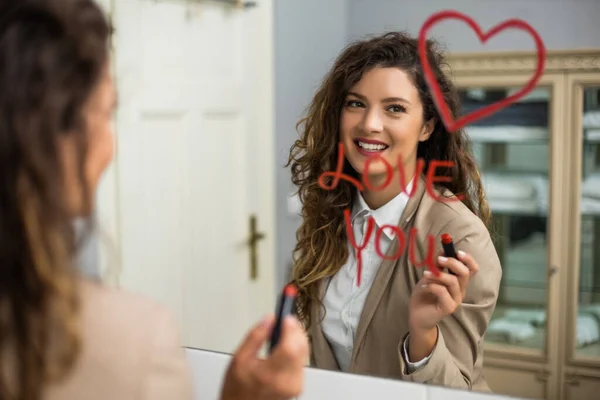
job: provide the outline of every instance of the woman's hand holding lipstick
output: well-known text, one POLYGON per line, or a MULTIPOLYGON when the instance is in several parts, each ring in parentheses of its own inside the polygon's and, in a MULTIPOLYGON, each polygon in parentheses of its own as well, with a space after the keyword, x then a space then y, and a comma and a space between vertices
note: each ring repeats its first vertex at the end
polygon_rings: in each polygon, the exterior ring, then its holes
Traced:
POLYGON ((437 341, 437 325, 444 317, 453 313, 461 304, 466 294, 466 288, 471 278, 480 268, 471 256, 461 251, 457 252, 458 259, 447 258, 440 254, 438 261, 441 270, 447 268, 449 272, 441 272, 437 278, 429 271, 424 271, 424 275, 413 292, 411 298, 409 312, 409 319, 410 333, 408 347, 409 358, 411 362, 419 361, 427 357, 432 351, 437 341))
POLYGON ((269 337, 275 322, 275 316, 270 316, 260 324, 250 331, 246 338, 234 355, 226 374, 220 400, 282 400, 289 399, 299 396, 303 387, 304 367, 309 354, 309 347, 307 338, 303 328, 298 320, 292 316, 286 317, 283 321, 281 335, 278 345, 267 359, 259 359, 258 354, 259 350, 269 337))

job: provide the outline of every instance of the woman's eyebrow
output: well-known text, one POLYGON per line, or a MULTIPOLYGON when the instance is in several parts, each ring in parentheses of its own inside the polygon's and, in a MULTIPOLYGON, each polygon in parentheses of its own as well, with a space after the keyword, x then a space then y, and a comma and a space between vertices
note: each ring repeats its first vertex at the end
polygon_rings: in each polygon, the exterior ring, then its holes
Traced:
POLYGON ((383 99, 382 102, 401 102, 409 104, 412 104, 407 99, 400 97, 390 97, 383 99))
MULTIPOLYGON (((412 104, 407 99, 400 97, 388 97, 381 100, 383 102, 402 102, 408 104, 412 104)), ((367 101, 366 97, 358 93, 354 92, 348 92, 348 95, 351 95, 356 97, 362 100, 367 101)))

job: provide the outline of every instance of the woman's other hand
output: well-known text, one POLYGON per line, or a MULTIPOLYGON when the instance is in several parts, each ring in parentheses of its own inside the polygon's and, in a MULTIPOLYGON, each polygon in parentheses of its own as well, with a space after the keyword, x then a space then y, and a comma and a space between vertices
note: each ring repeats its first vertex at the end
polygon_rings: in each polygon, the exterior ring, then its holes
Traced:
POLYGON ((289 317, 284 320, 281 338, 278 345, 270 356, 266 359, 258 359, 258 352, 269 336, 274 323, 274 317, 270 316, 250 331, 234 355, 226 373, 222 389, 221 400, 243 400, 247 399, 260 400, 280 400, 289 399, 299 396, 303 388, 304 368, 308 356, 309 348, 307 337, 299 321, 293 317, 289 317))

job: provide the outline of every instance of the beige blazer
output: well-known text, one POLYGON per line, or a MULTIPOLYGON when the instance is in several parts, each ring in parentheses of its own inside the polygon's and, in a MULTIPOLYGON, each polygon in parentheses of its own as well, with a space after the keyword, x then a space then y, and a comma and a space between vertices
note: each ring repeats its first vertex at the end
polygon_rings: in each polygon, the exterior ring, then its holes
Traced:
POLYGON ((191 376, 184 350, 180 346, 178 335, 174 321, 166 310, 151 301, 138 296, 103 287, 91 282, 84 281, 80 284, 83 307, 81 318, 83 333, 83 350, 76 366, 66 381, 59 385, 49 388, 45 400, 170 400, 192 400, 192 389, 191 376))
MULTIPOLYGON (((427 235, 432 234, 436 239, 436 257, 441 248, 440 237, 443 232, 452 235, 457 250, 462 250, 473 256, 481 269, 470 281, 464 302, 455 313, 443 319, 439 324, 439 339, 428 363, 411 374, 407 374, 401 351, 402 344, 408 333, 409 302, 411 294, 416 284, 422 276, 423 270, 410 264, 408 254, 408 245, 398 260, 383 260, 366 300, 355 335, 353 352, 349 372, 480 391, 490 391, 482 372, 484 335, 496 305, 502 272, 500 262, 489 234, 481 220, 459 201, 438 202, 425 191, 425 180, 421 177, 415 194, 409 201, 398 224, 406 232, 407 244, 411 227, 418 229, 418 239, 424 250, 427 243, 427 235)), ((321 369, 340 370, 319 323, 312 323, 309 332, 311 343, 311 365, 321 369)), ((314 303, 311 312, 312 321, 319 322, 322 316, 323 309, 314 303)), ((397 251, 398 239, 392 243, 387 254, 391 256, 397 251)), ((417 252, 419 261, 424 258, 424 254, 417 252)), ((325 287, 321 282, 321 296, 325 287)), ((452 196, 447 190, 443 195, 452 196)), ((441 190, 435 189, 438 196, 441 190)))

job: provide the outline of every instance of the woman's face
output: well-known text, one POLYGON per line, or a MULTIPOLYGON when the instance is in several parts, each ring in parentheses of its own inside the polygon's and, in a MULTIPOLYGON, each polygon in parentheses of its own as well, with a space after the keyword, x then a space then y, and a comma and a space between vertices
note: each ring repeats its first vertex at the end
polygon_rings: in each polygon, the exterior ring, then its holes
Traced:
MULTIPOLYGON (((87 187, 91 202, 93 203, 100 178, 112 159, 114 151, 113 116, 116 106, 116 91, 109 67, 107 67, 83 109, 83 114, 86 121, 88 146, 86 159, 84 165, 84 183, 87 187)), ((83 193, 78 176, 77 157, 76 159, 77 145, 74 139, 74 135, 66 135, 62 144, 68 206, 74 216, 88 215, 92 210, 84 205, 83 193)), ((93 204, 88 205, 93 208, 93 204)))
MULTIPOLYGON (((365 73, 360 81, 350 89, 343 106, 340 119, 340 136, 347 160, 361 176, 365 173, 365 164, 368 158, 377 154, 391 165, 395 174, 399 169, 397 164, 400 155, 404 166, 415 165, 418 142, 428 140, 434 127, 432 122, 423 124, 423 108, 417 88, 413 84, 406 73, 398 68, 374 68, 365 73)), ((383 162, 375 161, 369 165, 368 175, 372 183, 386 181, 386 167, 383 162)))

